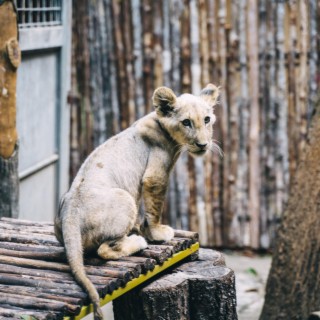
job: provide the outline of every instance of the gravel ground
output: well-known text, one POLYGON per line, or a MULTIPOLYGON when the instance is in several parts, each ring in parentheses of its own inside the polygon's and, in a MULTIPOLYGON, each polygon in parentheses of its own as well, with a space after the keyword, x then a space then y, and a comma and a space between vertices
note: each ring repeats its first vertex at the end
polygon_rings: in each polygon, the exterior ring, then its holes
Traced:
POLYGON ((235 272, 236 278, 237 305, 238 313, 238 320, 258 320, 264 301, 265 287, 271 264, 271 255, 258 255, 246 256, 242 254, 229 251, 230 252, 224 252, 227 267, 231 268, 235 272))

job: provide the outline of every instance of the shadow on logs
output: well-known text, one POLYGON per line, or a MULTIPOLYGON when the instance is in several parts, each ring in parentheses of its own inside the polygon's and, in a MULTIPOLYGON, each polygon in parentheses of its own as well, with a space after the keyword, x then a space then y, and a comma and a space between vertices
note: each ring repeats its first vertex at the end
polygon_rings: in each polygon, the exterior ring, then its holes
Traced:
POLYGON ((200 249, 199 256, 196 261, 186 262, 166 273, 157 280, 150 282, 132 290, 126 294, 114 300, 113 304, 115 320, 215 320, 237 320, 236 305, 235 276, 233 271, 226 267, 223 255, 217 251, 204 249, 200 249))

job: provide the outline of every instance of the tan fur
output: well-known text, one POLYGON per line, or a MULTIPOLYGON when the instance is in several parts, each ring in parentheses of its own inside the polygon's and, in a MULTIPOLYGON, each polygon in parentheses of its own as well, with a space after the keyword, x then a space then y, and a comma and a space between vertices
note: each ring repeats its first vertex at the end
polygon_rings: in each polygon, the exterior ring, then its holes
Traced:
POLYGON ((55 219, 55 233, 60 242, 64 244, 70 266, 76 279, 87 291, 94 305, 96 319, 102 319, 98 293, 85 274, 83 263, 83 251, 95 250, 102 259, 117 259, 123 256, 132 254, 147 247, 147 243, 141 235, 130 234, 137 220, 140 198, 143 198, 145 211, 145 222, 141 228, 143 235, 151 241, 166 241, 171 239, 174 233, 172 228, 161 224, 161 215, 170 172, 182 151, 186 150, 195 156, 204 154, 213 147, 212 136, 212 126, 215 121, 213 110, 220 90, 210 83, 202 92, 200 96, 186 94, 176 97, 172 90, 163 86, 154 91, 153 104, 156 111, 147 115, 119 134, 111 138, 92 152, 80 169, 70 189, 62 199, 59 211, 55 219))

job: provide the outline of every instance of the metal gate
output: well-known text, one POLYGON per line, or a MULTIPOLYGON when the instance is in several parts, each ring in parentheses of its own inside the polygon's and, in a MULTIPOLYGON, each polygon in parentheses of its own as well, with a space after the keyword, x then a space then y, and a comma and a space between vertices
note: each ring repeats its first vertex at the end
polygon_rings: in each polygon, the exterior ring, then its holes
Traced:
POLYGON ((17 7, 19 22, 19 40, 22 53, 22 63, 18 71, 17 98, 17 125, 20 145, 19 158, 20 200, 20 218, 32 220, 52 220, 57 207, 58 199, 68 188, 69 174, 69 112, 67 102, 67 95, 70 86, 71 18, 71 1, 55 0, 17 0, 17 7))

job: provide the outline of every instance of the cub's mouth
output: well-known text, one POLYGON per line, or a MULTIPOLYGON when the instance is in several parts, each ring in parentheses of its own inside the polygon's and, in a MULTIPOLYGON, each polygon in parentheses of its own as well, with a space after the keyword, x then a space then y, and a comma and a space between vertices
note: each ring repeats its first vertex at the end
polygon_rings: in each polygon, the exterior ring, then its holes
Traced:
POLYGON ((198 150, 188 150, 190 154, 197 156, 201 156, 205 154, 207 151, 207 149, 202 149, 198 150))

